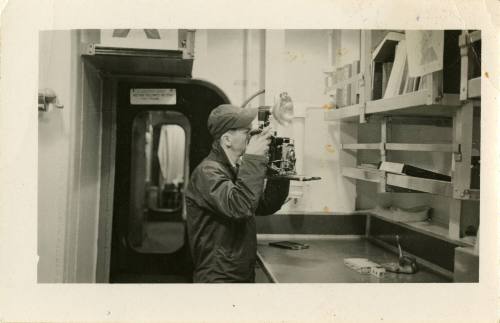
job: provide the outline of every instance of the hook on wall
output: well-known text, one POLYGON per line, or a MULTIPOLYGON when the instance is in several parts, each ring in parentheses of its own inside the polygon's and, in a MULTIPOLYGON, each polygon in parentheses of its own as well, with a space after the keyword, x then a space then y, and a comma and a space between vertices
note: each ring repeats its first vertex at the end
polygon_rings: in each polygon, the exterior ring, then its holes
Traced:
POLYGON ((38 111, 47 112, 49 112, 54 106, 59 109, 65 108, 64 107, 64 105, 60 104, 58 99, 57 96, 53 90, 49 88, 46 88, 38 91, 38 111))

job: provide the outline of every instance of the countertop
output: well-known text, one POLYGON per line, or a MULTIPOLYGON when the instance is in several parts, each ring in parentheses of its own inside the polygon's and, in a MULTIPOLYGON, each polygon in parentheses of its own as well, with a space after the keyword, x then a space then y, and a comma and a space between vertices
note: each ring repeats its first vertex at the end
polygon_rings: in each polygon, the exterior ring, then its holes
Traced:
POLYGON ((386 272, 384 277, 378 278, 369 274, 361 274, 347 267, 344 263, 344 258, 366 258, 379 264, 391 262, 397 262, 397 255, 378 246, 361 236, 347 236, 283 235, 258 235, 258 258, 264 270, 270 279, 276 283, 415 283, 450 282, 447 278, 423 268, 415 274, 399 274, 386 272), (269 242, 283 240, 301 242, 309 245, 309 249, 291 250, 268 246, 269 242))

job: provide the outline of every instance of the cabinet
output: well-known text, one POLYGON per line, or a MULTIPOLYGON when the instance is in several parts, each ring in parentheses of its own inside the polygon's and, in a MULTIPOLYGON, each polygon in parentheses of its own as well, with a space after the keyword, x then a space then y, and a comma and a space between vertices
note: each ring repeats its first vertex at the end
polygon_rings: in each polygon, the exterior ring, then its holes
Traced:
MULTIPOLYGON (((480 31, 457 31, 445 33, 445 46, 452 39, 453 47, 445 47, 443 69, 427 74, 425 87, 406 93, 384 98, 374 86, 375 54, 390 52, 401 38, 393 33, 388 33, 377 46, 372 41, 373 31, 361 31, 360 73, 340 82, 327 81, 328 86, 325 91, 336 95, 339 88, 345 88, 347 81, 351 87, 350 92, 353 104, 338 108, 333 104, 328 106, 324 114, 325 121, 340 122, 341 153, 340 158, 344 180, 344 189, 353 190, 357 208, 373 217, 388 219, 375 208, 364 209, 363 194, 367 192, 365 183, 375 189, 372 200, 388 205, 397 200, 405 200, 403 195, 414 196, 425 202, 438 206, 430 220, 415 222, 393 222, 401 226, 465 247, 475 246, 479 225, 480 106, 481 102, 480 83, 480 31), (441 167, 440 171, 451 175, 451 181, 429 179, 382 171, 376 167, 362 165, 367 159, 373 164, 386 161, 406 163, 425 168, 437 163, 441 167), (447 57, 447 50, 453 51, 453 55, 447 57), (372 135, 362 134, 367 128, 372 135)), ((325 71, 325 78, 332 78, 332 73, 325 71)))

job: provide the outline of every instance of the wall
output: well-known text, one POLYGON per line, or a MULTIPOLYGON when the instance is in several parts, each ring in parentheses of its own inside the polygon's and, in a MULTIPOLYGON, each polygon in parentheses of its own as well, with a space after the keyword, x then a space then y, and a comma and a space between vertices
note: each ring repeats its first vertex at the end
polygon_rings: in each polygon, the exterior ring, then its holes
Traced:
POLYGON ((321 181, 305 182, 291 182, 291 196, 302 196, 292 200, 281 208, 280 213, 329 212, 340 212, 346 210, 345 206, 346 202, 341 195, 335 195, 336 177, 337 179, 335 164, 338 159, 332 139, 329 134, 329 124, 323 121, 323 111, 320 107, 328 101, 329 97, 324 94, 324 83, 322 70, 328 65, 328 42, 329 32, 325 30, 270 30, 268 43, 271 48, 266 54, 266 87, 270 89, 267 99, 271 103, 276 94, 284 90, 288 92, 294 102, 294 111, 296 118, 290 128, 277 127, 280 135, 294 137, 298 157, 297 168, 299 174, 322 177, 321 181))
POLYGON ((80 56, 80 42, 98 41, 98 33, 89 30, 85 32, 75 31, 53 31, 40 33, 39 74, 40 88, 48 87, 55 91, 64 108, 39 113, 38 152, 38 282, 91 282, 95 280, 95 264, 97 247, 97 229, 100 176, 99 172, 100 132, 100 98, 90 94, 97 93, 98 81, 85 76, 80 56))
POLYGON ((193 78, 204 79, 216 85, 223 90, 233 104, 240 105, 244 99, 243 94, 246 81, 243 77, 244 67, 243 53, 244 41, 244 30, 228 30, 220 29, 218 30, 197 30, 195 36, 195 57, 193 69, 193 78))
POLYGON ((41 89, 48 87, 56 91, 61 103, 65 104, 65 109, 55 109, 49 112, 38 112, 38 251, 39 258, 38 271, 38 282, 57 282, 62 281, 63 273, 64 245, 67 208, 68 204, 68 181, 70 152, 71 130, 70 120, 72 108, 69 104, 71 96, 71 33, 67 31, 40 32, 40 50, 39 83, 41 89))
MULTIPOLYGON (((272 105, 276 95, 283 91, 287 91, 294 101, 295 117, 292 125, 286 128, 275 125, 279 135, 294 137, 298 156, 297 170, 308 175, 317 175, 315 170, 321 154, 325 153, 324 149, 330 142, 327 135, 329 124, 322 122, 322 111, 318 110, 314 115, 305 113, 309 107, 320 107, 330 99, 323 93, 324 87, 322 70, 328 65, 328 43, 329 31, 325 30, 196 30, 195 57, 193 72, 193 77, 207 80, 219 86, 228 96, 232 103, 238 105, 259 89, 266 88, 266 94, 262 95, 250 102, 248 106, 272 105), (317 142, 317 136, 313 133, 322 133, 322 144, 308 145, 307 142, 317 142), (309 130, 305 129, 309 123, 309 130)), ((303 198, 290 202, 282 208, 281 213, 291 212, 340 211, 345 211, 345 202, 337 203, 336 199, 332 200, 329 194, 337 186, 331 181, 338 176, 335 169, 327 162, 323 162, 321 172, 324 180, 303 185, 292 181, 292 190, 297 195, 302 194, 303 198)), ((331 152, 327 152, 325 161, 332 157, 331 152)))
POLYGON ((309 106, 315 106, 319 107, 328 101, 328 96, 324 94, 324 83, 322 70, 328 65, 328 31, 324 30, 285 30, 285 63, 284 88, 292 97, 296 103, 296 115, 304 115, 305 109, 309 106))
POLYGON ((337 67, 341 67, 347 64, 350 64, 355 61, 360 59, 360 40, 361 35, 360 30, 341 30, 340 35, 340 47, 336 51, 336 57, 335 61, 337 67))

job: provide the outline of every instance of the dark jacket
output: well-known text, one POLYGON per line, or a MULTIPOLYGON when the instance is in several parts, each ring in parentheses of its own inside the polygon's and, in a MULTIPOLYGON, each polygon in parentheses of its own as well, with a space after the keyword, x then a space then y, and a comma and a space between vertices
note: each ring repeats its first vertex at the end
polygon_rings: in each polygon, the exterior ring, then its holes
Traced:
POLYGON ((214 142, 211 153, 199 164, 193 172, 186 193, 188 239, 194 265, 193 282, 253 282, 255 277, 254 269, 257 249, 255 215, 269 215, 280 209, 288 194, 289 186, 289 180, 276 180, 268 181, 265 190, 266 158, 262 156, 244 154, 238 170, 232 166, 222 148, 218 142, 214 142))

